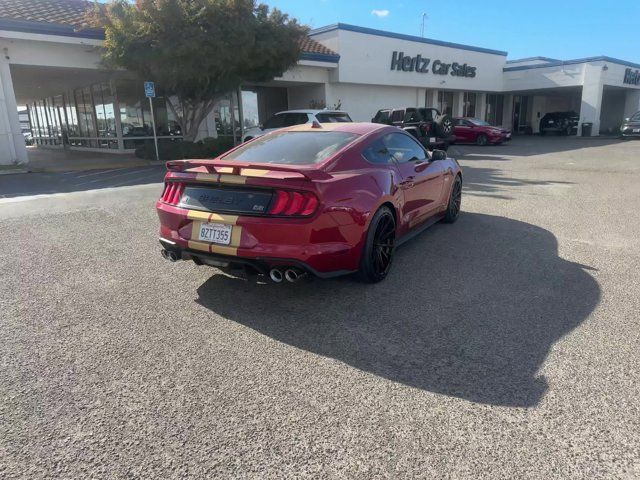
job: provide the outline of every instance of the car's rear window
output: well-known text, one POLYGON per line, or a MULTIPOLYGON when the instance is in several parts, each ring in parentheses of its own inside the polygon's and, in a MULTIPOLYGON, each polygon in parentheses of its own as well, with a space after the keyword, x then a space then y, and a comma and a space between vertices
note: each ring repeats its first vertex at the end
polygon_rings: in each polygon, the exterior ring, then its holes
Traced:
POLYGON ((353 122, 347 113, 317 113, 316 117, 320 123, 342 123, 353 122))
POLYGON ((294 164, 299 165, 320 163, 356 139, 358 135, 352 133, 329 131, 297 132, 284 131, 286 132, 277 132, 263 136, 246 144, 224 156, 224 160, 234 160, 252 163, 265 163, 294 164))

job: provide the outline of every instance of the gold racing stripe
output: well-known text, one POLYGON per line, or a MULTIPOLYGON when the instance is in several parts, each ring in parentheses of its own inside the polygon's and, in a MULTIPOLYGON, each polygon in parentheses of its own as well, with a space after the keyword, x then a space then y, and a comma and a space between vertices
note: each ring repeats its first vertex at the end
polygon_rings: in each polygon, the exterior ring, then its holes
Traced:
POLYGON ((220 254, 233 256, 237 256, 237 247, 211 244, 204 242, 190 240, 188 243, 188 248, 194 250, 206 252, 211 253, 216 253, 220 254))
POLYGON ((220 167, 220 173, 210 174, 212 173, 197 173, 195 177, 195 181, 236 184, 246 184, 248 177, 263 177, 270 171, 266 169, 256 169, 250 168, 242 169, 242 175, 232 175, 233 168, 229 167, 220 167))
POLYGON ((218 178, 219 176, 218 174, 200 173, 196 173, 196 177, 194 178, 198 181, 209 182, 218 182, 218 178))
POLYGON ((189 210, 187 214, 187 218, 191 220, 195 220, 205 222, 215 222, 232 225, 236 225, 239 217, 238 215, 229 215, 197 211, 193 210, 189 210))

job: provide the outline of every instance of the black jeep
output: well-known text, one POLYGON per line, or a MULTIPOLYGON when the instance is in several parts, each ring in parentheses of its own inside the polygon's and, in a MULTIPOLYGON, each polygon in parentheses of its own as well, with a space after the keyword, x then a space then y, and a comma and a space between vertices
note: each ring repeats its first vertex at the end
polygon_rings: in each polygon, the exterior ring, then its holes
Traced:
POLYGON ((447 150, 450 143, 454 142, 455 138, 453 135, 453 120, 449 115, 441 114, 436 108, 412 107, 404 108, 380 109, 376 114, 372 120, 373 123, 378 123, 396 126, 405 130, 410 133, 420 141, 424 146, 430 150, 436 149, 447 150))

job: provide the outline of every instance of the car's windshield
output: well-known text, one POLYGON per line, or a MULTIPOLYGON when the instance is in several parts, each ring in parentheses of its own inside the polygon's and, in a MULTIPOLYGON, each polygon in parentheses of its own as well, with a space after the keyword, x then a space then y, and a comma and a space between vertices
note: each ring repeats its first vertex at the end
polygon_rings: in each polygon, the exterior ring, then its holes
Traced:
POLYGON ((485 121, 475 118, 472 118, 468 119, 468 121, 477 126, 491 126, 491 124, 485 121))
POLYGON ((640 111, 638 112, 637 112, 632 116, 631 116, 630 120, 633 121, 640 121, 640 111))
POLYGON ((306 164, 320 163, 356 139, 358 135, 351 133, 330 131, 296 132, 284 131, 266 135, 246 144, 222 157, 226 160, 234 160, 251 163, 306 164))
POLYGON ((320 123, 340 123, 353 122, 347 113, 319 113, 315 115, 317 119, 320 123))

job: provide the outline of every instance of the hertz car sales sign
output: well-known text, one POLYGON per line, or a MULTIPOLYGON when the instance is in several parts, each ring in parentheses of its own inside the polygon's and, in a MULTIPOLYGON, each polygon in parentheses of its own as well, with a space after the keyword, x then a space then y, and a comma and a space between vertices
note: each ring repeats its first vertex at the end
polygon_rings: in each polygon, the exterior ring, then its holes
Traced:
POLYGON ((639 85, 640 83, 640 70, 635 70, 635 71, 628 67, 625 71, 623 82, 625 84, 635 85, 639 85))
POLYGON ((405 56, 403 52, 394 51, 392 55, 391 66, 391 70, 404 71, 404 72, 431 73, 438 75, 448 75, 460 77, 474 78, 476 75, 476 67, 470 66, 465 63, 461 64, 455 62, 451 63, 447 63, 440 60, 435 60, 432 62, 430 58, 426 58, 419 54, 414 57, 409 56, 405 56))

